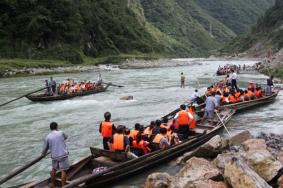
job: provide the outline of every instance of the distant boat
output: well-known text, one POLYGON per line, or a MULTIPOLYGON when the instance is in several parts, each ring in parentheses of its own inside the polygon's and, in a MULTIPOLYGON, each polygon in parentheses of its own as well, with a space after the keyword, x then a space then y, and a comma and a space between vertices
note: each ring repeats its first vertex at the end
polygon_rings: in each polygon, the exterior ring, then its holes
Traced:
POLYGON ((105 92, 107 89, 111 84, 108 84, 104 85, 98 86, 93 89, 86 91, 79 92, 67 94, 52 95, 52 96, 45 94, 36 94, 28 95, 25 97, 32 101, 37 102, 55 101, 58 100, 64 100, 80 96, 84 96, 98 93, 103 92, 105 92))

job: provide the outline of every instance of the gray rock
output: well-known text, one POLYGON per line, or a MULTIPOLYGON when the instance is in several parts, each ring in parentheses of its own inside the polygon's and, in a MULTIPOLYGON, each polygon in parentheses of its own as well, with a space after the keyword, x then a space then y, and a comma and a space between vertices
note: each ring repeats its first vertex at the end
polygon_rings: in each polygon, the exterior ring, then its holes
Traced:
POLYGON ((249 139, 253 138, 253 137, 249 131, 245 130, 243 131, 242 131, 239 133, 233 136, 229 139, 229 143, 230 147, 232 145, 240 145, 245 141, 249 139))
POLYGON ((244 156, 248 163, 254 170, 256 172, 264 179, 267 181, 269 181, 273 179, 278 173, 281 168, 283 167, 281 163, 273 157, 269 151, 265 149, 260 149, 262 150, 251 150, 247 152, 246 153, 244 156))
POLYGON ((264 139, 249 139, 242 143, 242 145, 245 151, 256 150, 266 149, 267 147, 267 146, 264 139))
POLYGON ((265 180, 261 178, 258 174, 251 169, 244 160, 238 157, 234 157, 225 165, 224 176, 224 177, 233 188, 271 188, 271 186, 267 184, 265 180))
POLYGON ((187 161, 185 165, 174 177, 170 185, 170 187, 178 188, 185 187, 183 188, 188 187, 197 181, 208 181, 209 179, 217 181, 223 179, 223 178, 220 171, 209 161, 205 159, 193 157, 187 161))
POLYGON ((171 183, 171 178, 169 174, 165 173, 154 173, 150 175, 149 175, 146 180, 144 187, 145 188, 168 188, 169 186, 170 181, 171 183))
POLYGON ((133 100, 133 96, 124 96, 119 99, 121 100, 133 100))
POLYGON ((195 156, 197 157, 210 158, 214 158, 219 154, 222 152, 222 140, 220 136, 218 135, 216 135, 203 145, 198 148, 194 153, 195 156))

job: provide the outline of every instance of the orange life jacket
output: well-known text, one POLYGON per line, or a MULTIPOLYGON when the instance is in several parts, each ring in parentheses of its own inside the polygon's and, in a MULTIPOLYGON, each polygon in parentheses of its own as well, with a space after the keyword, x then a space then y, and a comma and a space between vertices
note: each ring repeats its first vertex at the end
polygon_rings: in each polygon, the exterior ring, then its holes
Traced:
POLYGON ((256 90, 255 92, 255 96, 258 98, 262 97, 262 91, 260 90, 256 90))
POLYGON ((241 94, 240 92, 236 92, 235 95, 235 96, 237 99, 240 98, 241 94))
POLYGON ((113 141, 111 149, 115 151, 115 150, 119 150, 120 151, 125 150, 124 141, 124 136, 123 134, 119 134, 115 133, 113 136, 113 141))
POLYGON ((137 142, 135 139, 132 143, 132 147, 135 148, 142 149, 144 153, 145 154, 149 153, 151 151, 150 148, 149 149, 146 145, 145 147, 145 142, 146 141, 142 140, 138 143, 137 142))
POLYGON ((233 95, 230 95, 229 98, 229 102, 233 103, 238 101, 237 100, 233 95))
POLYGON ((187 111, 192 114, 193 118, 189 126, 190 129, 192 129, 196 128, 196 125, 195 114, 194 110, 191 108, 190 107, 187 111))
POLYGON ((179 112, 178 115, 178 124, 181 125, 187 125, 189 122, 188 112, 184 110, 183 110, 179 112))
POLYGON ((247 96, 251 97, 255 95, 254 94, 251 90, 248 90, 247 96))
POLYGON ((159 144, 161 140, 161 139, 165 137, 165 135, 163 135, 159 133, 160 134, 157 134, 154 138, 152 142, 156 144, 159 144))
POLYGON ((113 128, 113 126, 112 122, 108 122, 105 121, 101 122, 101 134, 104 138, 107 137, 112 137, 113 131, 112 126, 113 128))
POLYGON ((134 139, 135 140, 136 140, 137 134, 140 132, 137 130, 131 130, 129 136, 130 137, 134 139))
POLYGON ((144 134, 147 135, 151 135, 152 133, 152 129, 149 128, 151 127, 147 127, 144 131, 144 134))

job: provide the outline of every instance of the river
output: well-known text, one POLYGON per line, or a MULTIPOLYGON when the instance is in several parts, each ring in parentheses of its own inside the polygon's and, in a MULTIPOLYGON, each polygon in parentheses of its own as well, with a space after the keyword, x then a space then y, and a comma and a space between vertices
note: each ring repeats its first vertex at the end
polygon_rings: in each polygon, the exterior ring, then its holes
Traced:
MULTIPOLYGON (((98 130, 105 111, 110 111, 115 125, 121 124, 131 128, 137 122, 145 125, 154 120, 168 113, 177 107, 187 99, 196 87, 202 89, 220 79, 214 75, 219 65, 228 63, 252 65, 255 61, 219 61, 199 60, 198 63, 190 63, 186 66, 167 67, 146 69, 128 69, 113 71, 101 71, 104 81, 110 81, 116 84, 126 86, 121 88, 110 87, 108 91, 103 93, 56 102, 40 103, 35 103, 25 99, 18 100, 0 109, 0 157, 0 176, 5 175, 13 169, 22 165, 40 155, 44 138, 49 132, 49 124, 53 121, 58 122, 59 128, 69 135, 67 142, 71 163, 89 154, 88 146, 102 147, 102 142, 98 130), (186 75, 186 89, 181 89, 179 85, 181 71, 186 75), (124 101, 118 98, 128 95, 134 96, 134 100, 124 101)), ((254 135, 262 131, 267 132, 279 133, 283 131, 282 100, 282 93, 279 93, 276 102, 235 116, 229 124, 228 128, 233 133, 245 129, 250 130, 254 135)), ((29 77, 0 79, 0 104, 41 87, 48 76, 33 76, 29 77)), ((48 176, 51 164, 50 159, 46 158, 3 186, 8 186, 39 179, 48 176)), ((88 80, 96 80, 98 72, 63 74, 51 75, 59 82, 71 78, 79 81, 88 80)), ((254 74, 239 74, 240 87, 246 87, 249 81, 264 84, 267 77, 258 73, 254 74)), ((147 174, 143 174, 117 184, 121 186, 141 186, 147 174)), ((172 162, 160 166, 157 170, 164 170, 173 173, 175 168, 172 162)), ((176 61, 193 61, 189 59, 180 59, 176 61)))

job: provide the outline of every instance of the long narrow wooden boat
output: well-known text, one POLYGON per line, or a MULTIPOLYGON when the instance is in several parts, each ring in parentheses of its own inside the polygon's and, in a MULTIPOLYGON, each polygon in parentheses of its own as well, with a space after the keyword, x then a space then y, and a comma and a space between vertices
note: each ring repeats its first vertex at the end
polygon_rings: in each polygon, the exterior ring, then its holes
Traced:
MULTIPOLYGON (((215 119, 214 124, 206 122, 202 123, 198 121, 198 126, 192 131, 192 135, 186 140, 178 144, 170 146, 167 150, 158 150, 134 159, 127 159, 126 154, 122 152, 120 153, 110 151, 94 148, 90 148, 92 154, 71 166, 67 173, 67 183, 66 187, 95 187, 107 185, 116 181, 116 182, 125 177, 129 178, 130 176, 139 172, 148 170, 152 166, 159 165, 163 162, 179 156, 186 152, 191 150, 203 144, 216 135, 223 129, 223 125, 219 119, 215 119), (93 173, 94 169, 100 171, 94 174, 93 173)), ((49 187, 50 177, 42 181, 30 183, 23 186, 25 188, 45 188, 49 187)), ((226 109, 219 112, 223 123, 227 123, 235 112, 233 109, 226 109)), ((60 175, 58 172, 56 180, 56 186, 61 186, 60 175)))
POLYGON ((270 95, 264 96, 261 98, 254 99, 252 100, 246 101, 235 103, 224 105, 219 107, 219 109, 224 109, 226 108, 235 109, 237 113, 238 112, 250 109, 251 108, 265 104, 271 103, 275 101, 278 94, 280 90, 276 90, 270 95))
POLYGON ((43 102, 50 101, 63 100, 70 99, 75 97, 82 96, 90 95, 102 92, 105 92, 107 89, 111 84, 105 84, 107 85, 102 85, 95 88, 91 90, 82 92, 67 94, 56 95, 52 96, 44 94, 36 94, 28 95, 25 97, 32 101, 37 102, 43 102))

